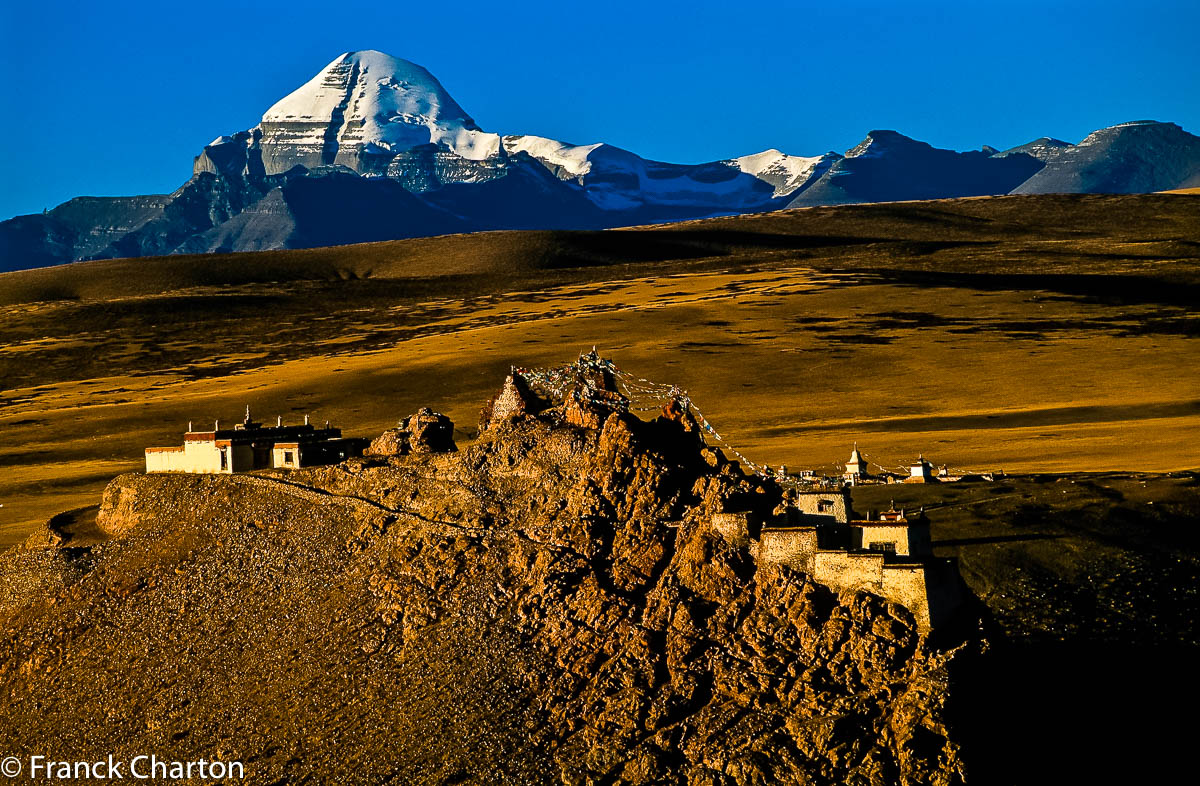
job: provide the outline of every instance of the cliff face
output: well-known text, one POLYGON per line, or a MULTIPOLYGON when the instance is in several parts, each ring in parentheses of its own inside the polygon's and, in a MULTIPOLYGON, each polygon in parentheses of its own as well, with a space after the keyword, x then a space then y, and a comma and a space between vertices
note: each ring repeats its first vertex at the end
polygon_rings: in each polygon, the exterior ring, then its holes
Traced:
POLYGON ((679 407, 650 422, 576 398, 536 414, 493 412, 481 440, 463 451, 354 459, 342 465, 261 476, 122 476, 106 492, 97 524, 110 539, 90 548, 0 554, 0 575, 18 566, 29 579, 0 595, 0 749, 25 751, 54 738, 60 758, 155 751, 160 758, 205 756, 244 761, 249 781, 456 783, 837 784, 956 783, 964 779, 960 749, 944 724, 948 666, 956 656, 921 637, 908 610, 864 594, 839 596, 787 567, 755 567, 749 553, 712 532, 708 522, 721 509, 770 511, 781 497, 775 484, 746 476, 700 440, 697 424, 679 407))

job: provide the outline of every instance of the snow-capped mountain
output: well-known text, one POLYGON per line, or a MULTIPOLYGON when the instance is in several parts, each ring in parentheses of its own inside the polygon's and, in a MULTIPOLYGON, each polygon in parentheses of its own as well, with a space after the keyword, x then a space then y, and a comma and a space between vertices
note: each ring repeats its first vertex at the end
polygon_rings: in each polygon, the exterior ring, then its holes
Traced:
POLYGON ((504 148, 509 154, 526 153, 563 180, 580 184, 598 208, 611 213, 639 213, 643 218, 712 215, 770 209, 778 199, 800 187, 824 157, 808 158, 792 157, 773 150, 753 156, 699 164, 675 164, 645 159, 631 152, 608 144, 574 145, 542 137, 525 135, 503 137, 504 148))
POLYGON ((653 161, 607 143, 578 145, 534 135, 503 135, 482 129, 424 67, 370 50, 344 53, 266 111, 255 127, 215 139, 194 158, 193 176, 172 194, 134 197, 77 197, 47 212, 0 221, 0 272, 88 258, 306 247, 491 229, 558 228, 593 229, 805 206, 1014 193, 1148 191, 1200 185, 1200 139, 1173 124, 1144 121, 1098 130, 1076 145, 1047 137, 1001 152, 989 147, 965 153, 936 148, 893 131, 874 131, 843 155, 796 156, 775 149, 696 165, 653 161))
POLYGON ((813 157, 792 156, 775 149, 771 149, 758 153, 721 162, 774 186, 774 197, 785 197, 808 186, 838 160, 843 156, 832 152, 813 157))
POLYGON ((497 156, 500 146, 500 136, 483 132, 433 75, 419 65, 372 50, 344 53, 320 71, 316 76, 267 110, 257 129, 266 174, 279 174, 295 166, 342 165, 361 173, 382 173, 395 155, 430 143, 474 162, 497 156))
POLYGON ((1002 151, 990 150, 995 157, 1001 157, 1021 153, 1027 154, 1044 162, 1056 157, 1064 148, 1072 147, 1071 143, 1048 137, 1042 137, 1027 143, 1002 151))

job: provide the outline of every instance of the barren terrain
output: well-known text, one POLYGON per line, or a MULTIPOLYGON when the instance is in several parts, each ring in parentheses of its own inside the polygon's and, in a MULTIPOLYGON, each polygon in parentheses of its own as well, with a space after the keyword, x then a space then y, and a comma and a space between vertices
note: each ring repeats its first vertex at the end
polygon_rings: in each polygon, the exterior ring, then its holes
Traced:
POLYGON ((878 464, 898 468, 920 453, 954 468, 1010 471, 1165 471, 1200 467, 1200 446, 1192 438, 1200 413, 1198 333, 1200 196, 1155 195, 1011 197, 810 209, 620 231, 487 233, 306 251, 93 262, 0 276, 0 466, 0 544, 15 544, 57 511, 92 504, 109 478, 142 465, 142 447, 177 443, 186 424, 238 417, 247 403, 259 417, 328 419, 350 434, 375 434, 424 403, 436 400, 469 436, 477 403, 509 365, 552 365, 596 344, 630 372, 683 386, 730 443, 759 462, 834 472, 856 440, 878 464))
POLYGON ((247 783, 564 784, 689 785, 963 783, 961 746, 946 725, 949 669, 980 646, 968 613, 961 638, 932 642, 907 609, 866 594, 836 593, 788 566, 755 560, 751 548, 712 529, 713 513, 733 508, 767 516, 783 497, 773 481, 747 477, 702 442, 700 425, 679 405, 648 422, 579 397, 535 415, 498 416, 481 439, 459 453, 435 453, 429 441, 397 455, 351 459, 339 466, 235 476, 124 475, 108 486, 91 540, 67 532, 61 548, 16 548, 0 557, 0 750, 33 751, 53 741, 59 756, 89 760, 149 749, 179 759, 197 752, 246 763, 247 783))

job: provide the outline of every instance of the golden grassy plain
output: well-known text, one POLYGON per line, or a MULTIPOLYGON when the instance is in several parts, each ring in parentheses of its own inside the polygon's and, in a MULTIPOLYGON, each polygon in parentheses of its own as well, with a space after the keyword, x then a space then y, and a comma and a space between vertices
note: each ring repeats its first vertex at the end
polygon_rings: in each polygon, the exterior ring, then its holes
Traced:
POLYGON ((188 421, 237 420, 247 403, 259 418, 330 420, 351 435, 374 435, 424 404, 448 413, 469 441, 478 410, 511 366, 552 366, 595 344, 628 372, 684 387, 731 444, 758 462, 834 471, 856 440, 877 463, 897 467, 921 453, 950 467, 1014 472, 1163 471, 1200 467, 1199 317, 1200 199, 1190 195, 1012 197, 809 209, 606 232, 504 232, 290 252, 90 262, 0 276, 0 546, 17 543, 57 511, 94 504, 111 476, 140 468, 144 446, 177 444, 188 421))

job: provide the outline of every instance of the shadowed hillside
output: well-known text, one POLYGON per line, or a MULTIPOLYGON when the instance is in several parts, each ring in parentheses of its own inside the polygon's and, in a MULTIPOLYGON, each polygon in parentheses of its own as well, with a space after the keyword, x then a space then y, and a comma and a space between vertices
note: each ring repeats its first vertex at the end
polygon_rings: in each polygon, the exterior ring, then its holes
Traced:
POLYGON ((222 255, 188 255, 88 262, 0 275, 0 303, 161 294, 172 290, 268 283, 437 280, 449 294, 466 291, 501 291, 512 286, 540 283, 556 271, 601 267, 619 269, 596 272, 588 278, 622 276, 625 265, 654 265, 655 271, 696 264, 759 264, 786 259, 819 267, 857 267, 981 274, 1132 274, 1131 265, 1155 263, 1155 276, 1168 273, 1195 284, 1191 263, 1200 257, 1200 201, 1187 194, 999 197, 800 209, 621 230, 488 232, 324 248, 222 255))

